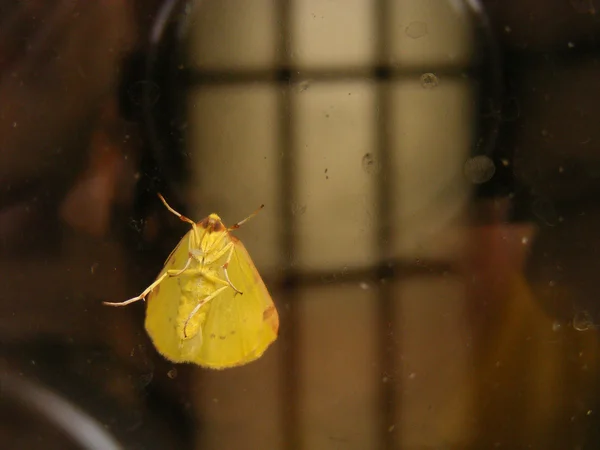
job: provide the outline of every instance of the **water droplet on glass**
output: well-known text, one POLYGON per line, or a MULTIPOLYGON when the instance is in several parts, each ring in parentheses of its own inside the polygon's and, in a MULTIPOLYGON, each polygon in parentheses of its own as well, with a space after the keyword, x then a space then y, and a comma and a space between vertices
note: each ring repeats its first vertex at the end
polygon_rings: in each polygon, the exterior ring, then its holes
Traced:
POLYGON ((167 376, 171 379, 175 379, 177 376, 177 370, 175 367, 167 372, 167 376))
POLYGON ((294 202, 292 205, 292 214, 297 216, 301 216, 302 215, 306 212, 307 208, 307 206, 306 205, 302 205, 298 203, 294 202))
POLYGON ((552 325, 552 330, 553 332, 557 332, 561 330, 562 328, 562 326, 560 322, 556 321, 554 321, 552 325))
POLYGON ((435 74, 431 73, 425 73, 421 75, 421 86, 426 89, 432 89, 438 86, 439 84, 439 80, 437 76, 435 74))
POLYGON ((380 172, 381 167, 379 162, 376 158, 372 153, 366 153, 362 159, 362 166, 364 171, 369 174, 376 174, 380 172))
POLYGON ((426 23, 422 22, 414 21, 407 26, 405 30, 406 35, 414 39, 417 39, 426 36, 428 33, 428 28, 426 23))
POLYGON ((296 82, 295 88, 296 92, 301 93, 309 89, 310 86, 312 82, 312 80, 304 80, 297 83, 296 82))
POLYGON ((492 159, 484 155, 479 155, 466 160, 464 167, 464 174, 468 180, 475 184, 481 184, 487 182, 494 176, 496 168, 492 159))
POLYGON ((369 287, 368 283, 364 282, 362 282, 358 285, 364 290, 368 290, 369 288, 369 287))
POLYGON ((578 331, 585 331, 590 330, 595 328, 592 318, 589 312, 584 310, 582 310, 575 313, 573 320, 573 328, 578 331))

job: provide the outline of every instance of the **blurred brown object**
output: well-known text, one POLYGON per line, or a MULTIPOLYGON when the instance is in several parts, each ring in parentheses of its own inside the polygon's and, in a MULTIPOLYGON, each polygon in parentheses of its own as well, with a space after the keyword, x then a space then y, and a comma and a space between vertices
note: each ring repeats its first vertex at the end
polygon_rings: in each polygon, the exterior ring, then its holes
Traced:
POLYGON ((496 223, 470 230, 469 257, 465 272, 472 282, 468 284, 471 309, 470 318, 474 333, 473 344, 475 395, 477 410, 475 448, 487 448, 498 445, 504 448, 523 448, 526 442, 533 448, 558 449, 585 444, 589 439, 589 431, 593 426, 600 393, 596 381, 600 375, 600 340, 593 326, 583 329, 577 322, 577 310, 572 307, 577 301, 577 289, 569 284, 554 284, 549 280, 539 277, 526 277, 526 267, 532 263, 531 256, 533 249, 539 252, 545 251, 536 245, 535 228, 532 224, 505 224, 498 215, 496 223))
MULTIPOLYGON (((93 130, 102 124, 101 112, 114 101, 115 89, 119 80, 119 62, 135 43, 136 29, 128 2, 28 1, 2 5, 0 32, 3 45, 0 78, 0 181, 3 187, 0 193, 0 264, 4 275, 0 280, 1 336, 19 339, 51 333, 94 336, 104 327, 101 321, 94 323, 93 317, 102 317, 104 311, 96 305, 101 297, 119 297, 124 291, 123 272, 117 270, 120 250, 117 242, 100 241, 75 232, 61 223, 59 211, 65 196, 84 169, 89 149, 98 156, 102 138, 96 130, 96 142, 91 141, 93 130)), ((86 192, 95 198, 95 207, 84 209, 73 200, 75 193, 71 193, 63 214, 80 229, 98 236, 106 229, 111 192, 115 192, 121 157, 115 149, 101 165, 96 155, 89 160, 95 179, 105 181, 86 192)))
POLYGON ((504 224, 506 217, 499 217, 495 223, 473 235, 473 251, 490 266, 488 270, 475 263, 470 270, 478 280, 471 288, 477 311, 473 311, 473 322, 478 324, 478 384, 482 434, 478 443, 482 447, 497 444, 509 448, 526 447, 552 449, 597 447, 597 409, 600 402, 599 369, 600 345, 597 326, 600 318, 600 307, 597 300, 600 215, 598 196, 600 192, 600 170, 598 125, 597 46, 600 31, 597 0, 544 1, 535 0, 516 5, 509 2, 485 1, 504 51, 508 90, 518 114, 505 124, 501 144, 511 156, 505 162, 512 168, 517 184, 515 201, 522 214, 537 225, 534 240, 515 226, 504 224), (520 248, 523 257, 511 261, 525 261, 522 270, 511 270, 505 256, 520 248))
POLYGON ((116 101, 108 102, 99 117, 91 139, 87 168, 83 171, 69 191, 61 207, 61 218, 74 229, 99 238, 106 236, 109 230, 113 209, 116 205, 131 205, 133 201, 133 189, 138 177, 137 168, 139 157, 135 151, 139 147, 137 126, 125 123, 118 116, 116 101))
POLYGON ((85 161, 85 148, 99 108, 114 91, 119 77, 118 64, 134 43, 135 27, 128 2, 122 1, 102 2, 56 1, 29 1, 16 3, 1 15, 0 34, 4 45, 2 71, 0 75, 0 146, 0 179, 6 188, 0 193, 0 206, 27 191, 31 192, 43 185, 44 194, 55 198, 63 194, 85 161))
MULTIPOLYGON (((160 382, 148 387, 153 378, 167 378, 167 369, 153 363, 156 356, 142 327, 142 310, 134 308, 117 311, 101 306, 101 300, 121 300, 139 288, 129 243, 124 241, 122 230, 132 226, 128 221, 115 223, 115 209, 126 221, 131 213, 142 143, 137 124, 125 121, 120 115, 118 97, 124 77, 122 63, 134 49, 141 48, 154 15, 150 5, 122 0, 99 2, 63 0, 0 1, 0 271, 0 368, 22 378, 30 365, 43 382, 58 381, 66 398, 93 415, 103 415, 102 397, 112 404, 114 415, 104 416, 102 426, 128 434, 152 425, 146 414, 157 416, 157 411, 148 405, 149 391, 161 391, 160 382), (119 412, 125 415, 125 420, 119 420, 119 412)), ((24 447, 62 448, 53 434, 44 432, 27 413, 19 415, 13 404, 3 400, 0 409, 2 420, 9 416, 16 420, 0 430, 3 442, 20 442, 24 447), (32 441, 22 440, 25 427, 32 431, 32 441), (5 435, 13 432, 13 441, 5 435)), ((161 416, 163 428, 186 428, 179 404, 161 416)), ((182 448, 182 433, 171 438, 172 448, 182 448)), ((155 448, 170 448, 155 441, 155 448)), ((178 381, 186 379, 184 369, 178 381)))

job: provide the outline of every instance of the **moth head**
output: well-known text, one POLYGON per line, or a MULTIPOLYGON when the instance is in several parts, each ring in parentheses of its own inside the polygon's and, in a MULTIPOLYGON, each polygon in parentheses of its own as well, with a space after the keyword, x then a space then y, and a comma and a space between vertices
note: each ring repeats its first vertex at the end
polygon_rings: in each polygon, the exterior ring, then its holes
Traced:
POLYGON ((218 215, 213 213, 204 219, 198 224, 209 232, 219 232, 225 230, 225 227, 221 219, 218 215))

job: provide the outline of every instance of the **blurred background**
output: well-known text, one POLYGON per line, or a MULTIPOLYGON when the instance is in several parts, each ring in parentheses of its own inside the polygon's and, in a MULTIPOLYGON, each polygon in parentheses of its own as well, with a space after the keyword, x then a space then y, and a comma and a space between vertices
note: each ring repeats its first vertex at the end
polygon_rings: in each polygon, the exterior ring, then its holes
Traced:
POLYGON ((169 449, 596 449, 600 444, 600 310, 596 269, 600 256, 600 113, 598 0, 344 0, 158 1, 0 0, 0 441, 6 449, 169 449), (155 193, 161 192, 175 208, 197 221, 214 211, 232 225, 264 202, 266 209, 238 232, 268 286, 281 316, 280 337, 261 359, 246 366, 217 372, 168 362, 156 352, 144 330, 144 303, 116 310, 102 306, 101 301, 121 301, 139 294, 155 277, 169 253, 189 228, 163 208, 155 193))

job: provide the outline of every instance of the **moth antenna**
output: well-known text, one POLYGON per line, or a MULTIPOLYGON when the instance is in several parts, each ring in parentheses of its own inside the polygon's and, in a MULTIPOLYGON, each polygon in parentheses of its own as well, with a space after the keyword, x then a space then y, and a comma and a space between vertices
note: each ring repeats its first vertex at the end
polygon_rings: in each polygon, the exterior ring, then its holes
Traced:
POLYGON ((190 224, 190 225, 195 226, 195 222, 189 218, 180 213, 170 206, 166 200, 162 195, 162 194, 158 193, 157 195, 166 208, 173 214, 177 216, 180 220, 190 224))
POLYGON ((264 204, 261 204, 259 208, 258 208, 246 218, 229 227, 227 230, 230 231, 237 229, 249 220, 258 214, 265 206, 264 204))

